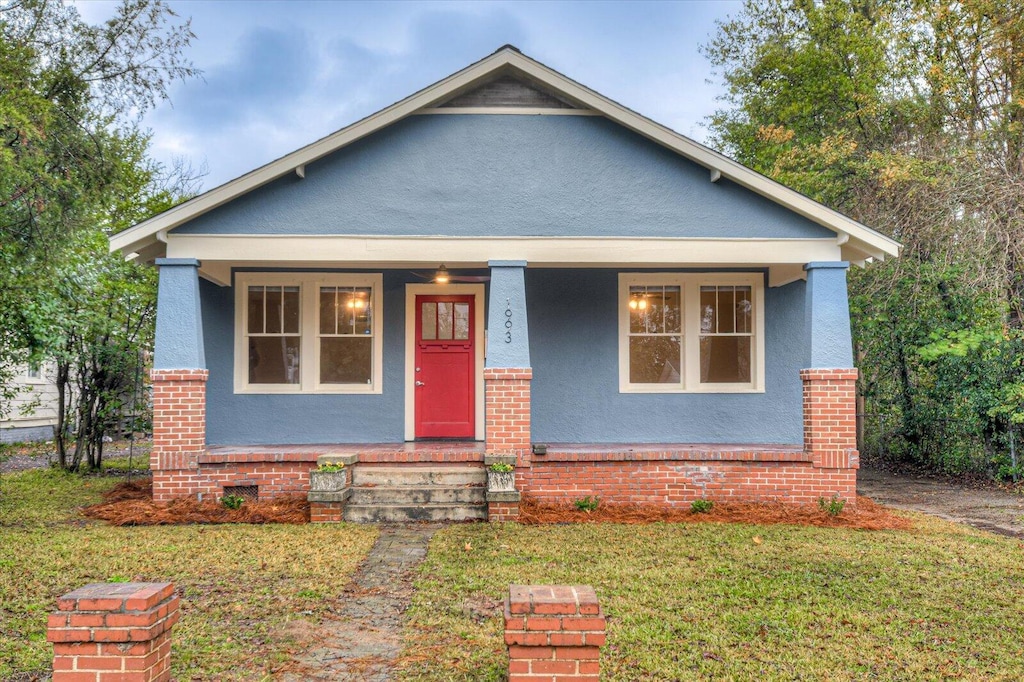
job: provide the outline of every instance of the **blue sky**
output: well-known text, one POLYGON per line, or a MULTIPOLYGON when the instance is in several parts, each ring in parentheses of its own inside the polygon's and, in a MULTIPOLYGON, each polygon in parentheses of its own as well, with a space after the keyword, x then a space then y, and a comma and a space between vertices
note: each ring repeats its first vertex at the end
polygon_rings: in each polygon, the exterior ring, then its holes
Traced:
MULTIPOLYGON (((739 0, 672 2, 353 2, 247 1, 213 2, 169 0, 177 14, 190 18, 197 37, 188 55, 204 73, 203 78, 173 86, 170 100, 148 114, 143 123, 153 131, 153 155, 165 164, 180 156, 209 170, 202 184, 208 190, 364 117, 456 71, 509 43, 561 73, 679 132, 702 141, 707 133, 701 124, 714 109, 721 87, 698 48, 715 31, 715 22, 741 9, 739 0)), ((85 20, 100 21, 112 12, 113 3, 88 0, 77 4, 85 20)))

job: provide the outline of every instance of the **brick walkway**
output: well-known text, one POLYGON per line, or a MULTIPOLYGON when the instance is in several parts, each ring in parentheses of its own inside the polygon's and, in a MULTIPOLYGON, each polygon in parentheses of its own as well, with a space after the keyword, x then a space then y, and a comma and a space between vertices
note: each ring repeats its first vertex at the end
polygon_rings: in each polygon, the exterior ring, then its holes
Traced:
POLYGON ((320 680, 382 682, 391 679, 392 667, 403 646, 404 614, 412 595, 415 569, 425 557, 430 539, 441 526, 437 524, 382 525, 379 538, 340 597, 335 622, 326 624, 327 630, 324 640, 294 661, 298 670, 279 678, 291 682, 303 680, 320 680))

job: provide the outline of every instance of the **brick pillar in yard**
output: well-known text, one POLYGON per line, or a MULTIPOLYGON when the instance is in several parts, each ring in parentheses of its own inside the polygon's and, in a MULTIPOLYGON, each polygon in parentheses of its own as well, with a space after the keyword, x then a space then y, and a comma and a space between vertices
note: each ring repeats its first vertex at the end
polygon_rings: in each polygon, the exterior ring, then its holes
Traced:
POLYGON ((53 682, 162 682, 170 679, 171 630, 179 616, 179 597, 174 594, 174 586, 170 583, 97 583, 87 585, 59 598, 57 612, 50 615, 47 639, 54 645, 53 682))
POLYGON ((542 680, 549 682, 598 682, 600 672, 599 649, 606 641, 605 618, 592 587, 584 585, 543 585, 537 586, 511 585, 509 596, 505 602, 505 640, 509 653, 509 682, 535 682, 542 680))

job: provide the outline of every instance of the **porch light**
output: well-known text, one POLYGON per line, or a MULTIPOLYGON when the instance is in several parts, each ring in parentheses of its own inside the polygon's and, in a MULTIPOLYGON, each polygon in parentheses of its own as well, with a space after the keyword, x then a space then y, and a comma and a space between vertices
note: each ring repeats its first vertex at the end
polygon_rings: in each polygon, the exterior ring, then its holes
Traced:
POLYGON ((450 277, 447 269, 445 265, 441 264, 435 275, 434 281, 438 284, 446 284, 450 282, 450 277))

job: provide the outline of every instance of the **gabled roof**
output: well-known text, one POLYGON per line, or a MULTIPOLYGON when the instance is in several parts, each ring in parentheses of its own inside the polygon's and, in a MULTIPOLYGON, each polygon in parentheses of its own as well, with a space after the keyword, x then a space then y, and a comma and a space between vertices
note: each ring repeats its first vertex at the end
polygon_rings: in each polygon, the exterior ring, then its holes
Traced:
POLYGON ((524 55, 515 47, 506 45, 487 57, 444 79, 378 112, 306 146, 112 236, 110 240, 111 251, 120 250, 127 254, 151 249, 170 230, 282 176, 295 172, 302 174, 305 166, 412 114, 435 107, 496 78, 511 76, 538 85, 543 90, 576 107, 591 110, 650 140, 655 142, 708 169, 711 182, 725 178, 835 232, 839 243, 853 261, 899 255, 899 243, 854 220, 764 176, 715 151, 653 121, 615 102, 524 55))

